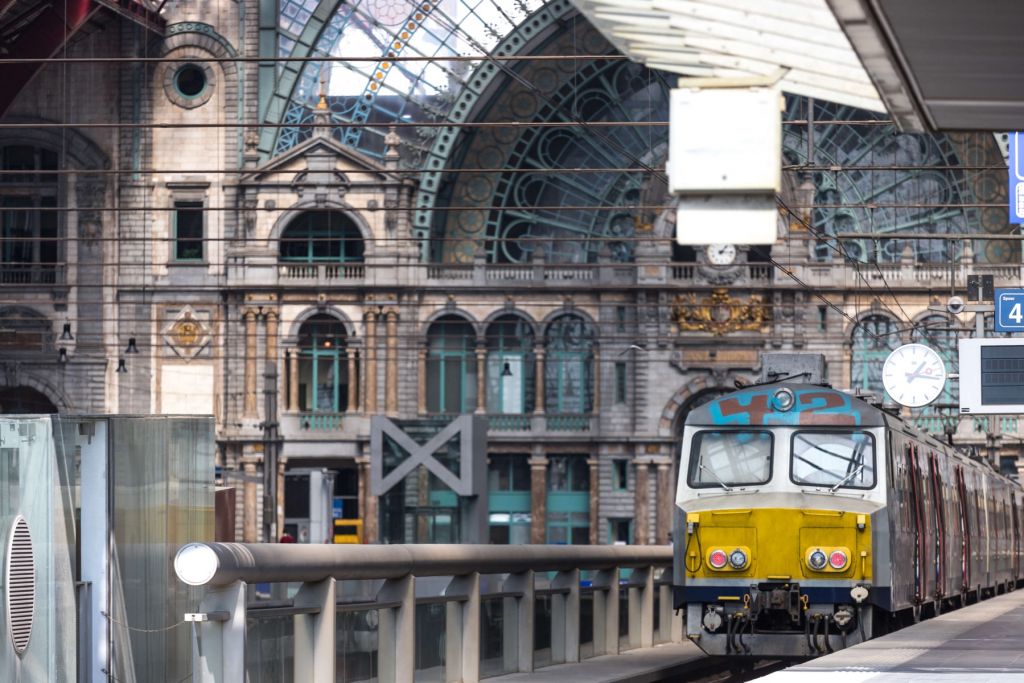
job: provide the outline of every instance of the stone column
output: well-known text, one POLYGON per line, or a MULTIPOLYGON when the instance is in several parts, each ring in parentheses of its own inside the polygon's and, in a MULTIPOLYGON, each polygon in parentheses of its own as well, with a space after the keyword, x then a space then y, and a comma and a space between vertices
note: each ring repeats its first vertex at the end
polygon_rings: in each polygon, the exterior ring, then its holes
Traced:
POLYGON ((475 351, 476 359, 476 364, 477 396, 475 414, 486 414, 486 349, 483 345, 478 345, 475 351))
POLYGON ((634 464, 636 468, 635 485, 634 539, 635 545, 648 545, 650 536, 649 527, 649 465, 647 461, 639 461, 634 464))
POLYGON ((346 412, 352 413, 358 411, 357 400, 357 369, 355 353, 355 349, 351 347, 347 347, 345 352, 347 363, 348 380, 347 389, 347 408, 346 412))
POLYGON ((531 472, 531 519, 530 544, 546 544, 546 511, 547 477, 548 459, 543 455, 535 455, 528 460, 531 472))
POLYGON ((376 312, 371 308, 366 314, 366 358, 365 362, 366 368, 365 376, 364 407, 367 414, 375 414, 377 403, 376 398, 377 394, 376 387, 377 383, 376 366, 376 312))
POLYGON ((359 470, 359 490, 360 514, 363 524, 363 543, 378 543, 378 498, 372 494, 371 486, 370 459, 366 457, 361 457, 356 460, 359 470))
POLYGON ((672 483, 671 478, 671 460, 659 460, 656 464, 656 537, 656 543, 660 545, 668 544, 672 523, 672 512, 674 508, 672 483))
POLYGON ((257 459, 250 456, 243 456, 241 460, 245 477, 243 485, 243 542, 254 543, 258 541, 257 530, 258 513, 259 509, 257 491, 257 459))
POLYGON ((390 416, 396 415, 398 411, 398 343, 397 327, 398 313, 394 308, 386 310, 386 399, 385 412, 390 416))
POLYGON ((277 356, 278 350, 278 316, 276 312, 270 311, 265 315, 266 327, 266 360, 276 365, 278 360, 277 356))
POLYGON ((418 353, 417 402, 417 411, 421 416, 427 412, 427 401, 426 372, 427 359, 428 351, 426 347, 422 347, 418 353))
POLYGON ((538 347, 535 352, 535 413, 543 414, 545 410, 545 377, 544 373, 545 369, 545 349, 542 347, 538 347))
POLYGON ((296 348, 289 351, 289 410, 294 411, 299 411, 299 349, 296 348))
MULTIPOLYGON (((284 504, 285 474, 288 458, 278 454, 277 461, 277 476, 275 510, 276 508, 276 528, 279 536, 284 534, 284 504)), ((265 539, 269 542, 274 542, 279 539, 265 539)))
POLYGON ((256 375, 257 365, 256 311, 252 309, 247 309, 244 314, 245 330, 245 345, 244 392, 244 416, 251 418, 257 416, 257 379, 256 375))
POLYGON ((600 544, 599 529, 599 459, 595 457, 592 457, 587 460, 589 471, 589 482, 590 502, 589 515, 590 519, 589 534, 589 542, 592 546, 600 544))

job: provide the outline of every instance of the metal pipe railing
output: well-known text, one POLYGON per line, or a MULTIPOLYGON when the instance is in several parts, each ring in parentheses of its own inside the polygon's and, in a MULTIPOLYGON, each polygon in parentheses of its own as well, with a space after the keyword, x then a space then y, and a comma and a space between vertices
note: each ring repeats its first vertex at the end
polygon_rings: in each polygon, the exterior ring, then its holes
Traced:
MULTIPOLYGON (((535 606, 540 595, 550 596, 550 645, 553 661, 576 662, 581 658, 581 596, 592 595, 593 655, 620 653, 620 595, 626 598, 629 647, 648 647, 659 641, 682 641, 682 621, 671 612, 671 547, 651 546, 340 545, 246 544, 189 544, 180 549, 173 564, 180 579, 187 584, 207 587, 197 612, 184 617, 195 624, 193 681, 244 683, 248 679, 247 624, 251 619, 292 618, 293 680, 332 683, 339 672, 337 617, 356 607, 339 601, 338 580, 379 580, 373 599, 357 607, 378 614, 375 630, 378 683, 413 683, 416 676, 416 607, 425 602, 445 604, 444 683, 478 683, 481 675, 481 604, 498 596, 504 601, 501 636, 506 670, 530 673, 535 667, 535 606), (286 609, 277 604, 262 607, 248 601, 248 583, 302 583, 286 609), (417 583, 417 578, 452 577, 438 592, 436 580, 417 583), (593 571, 591 580, 581 585, 581 571, 593 571), (621 568, 633 569, 628 581, 621 578, 621 568), (554 573, 549 583, 541 578, 547 573, 554 573), (656 612, 659 623, 657 639, 654 626, 656 612), (481 575, 491 575, 493 579, 482 583, 481 575)), ((424 633, 423 637, 437 638, 438 633, 424 633)))

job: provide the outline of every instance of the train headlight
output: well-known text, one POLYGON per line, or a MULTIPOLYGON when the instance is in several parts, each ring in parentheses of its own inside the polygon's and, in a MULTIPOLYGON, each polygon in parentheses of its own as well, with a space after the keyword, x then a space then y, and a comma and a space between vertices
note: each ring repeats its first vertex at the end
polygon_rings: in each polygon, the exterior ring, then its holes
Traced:
POLYGON ((824 569, 828 561, 828 558, 822 550, 816 548, 808 557, 808 564, 811 569, 818 571, 824 569))
POLYGON ((833 550, 829 556, 829 564, 833 569, 840 570, 846 567, 848 560, 846 553, 840 550, 833 550))
POLYGON ((793 392, 787 388, 780 388, 774 393, 772 401, 774 408, 784 412, 790 410, 793 406, 795 402, 795 397, 793 392))
POLYGON ((728 561, 728 557, 724 550, 718 549, 712 551, 708 557, 708 561, 711 567, 715 569, 721 569, 725 567, 728 561))
POLYGON ((748 560, 747 554, 741 549, 737 548, 729 555, 729 563, 731 567, 738 570, 746 567, 748 560))

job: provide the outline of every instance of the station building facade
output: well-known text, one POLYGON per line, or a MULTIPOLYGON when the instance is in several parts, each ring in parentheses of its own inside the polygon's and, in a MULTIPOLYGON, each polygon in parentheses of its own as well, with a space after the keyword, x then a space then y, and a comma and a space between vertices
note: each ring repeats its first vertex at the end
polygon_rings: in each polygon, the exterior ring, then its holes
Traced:
MULTIPOLYGON (((238 487, 237 538, 264 541, 263 471, 266 448, 276 448, 282 485, 287 471, 320 467, 333 472, 338 515, 360 520, 368 542, 458 541, 457 496, 423 467, 410 474, 399 497, 373 494, 372 471, 371 417, 384 416, 428 436, 459 414, 487 417, 488 538, 499 543, 665 543, 669 538, 682 423, 692 407, 759 377, 763 351, 823 353, 833 386, 882 396, 881 365, 890 350, 911 340, 933 344, 955 369, 955 340, 973 328, 973 316, 949 316, 943 306, 970 274, 992 274, 998 286, 1020 283, 1022 258, 1016 241, 901 238, 906 234, 1006 233, 1006 169, 998 139, 986 134, 901 135, 874 113, 787 96, 778 243, 768 248, 697 250, 674 246, 674 207, 664 185, 667 127, 647 124, 667 120, 669 77, 622 59, 567 0, 396 2, 385 0, 243 0, 219 3, 179 0, 146 22, 98 9, 63 46, 63 55, 96 60, 46 64, 10 97, 0 130, 2 231, 0 275, 0 412, 213 414, 224 482, 238 487), (835 239, 835 233, 884 233, 887 238, 835 239), (142 57, 132 64, 102 59, 142 57)), ((1022 430, 1015 418, 959 420, 953 386, 936 405, 912 415, 922 427, 976 446, 1014 471, 1022 430)))

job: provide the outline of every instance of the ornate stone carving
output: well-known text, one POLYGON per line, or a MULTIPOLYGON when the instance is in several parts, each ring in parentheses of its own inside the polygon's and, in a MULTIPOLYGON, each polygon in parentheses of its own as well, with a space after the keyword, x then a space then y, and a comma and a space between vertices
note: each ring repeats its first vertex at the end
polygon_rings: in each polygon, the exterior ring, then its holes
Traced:
POLYGON ((165 325, 162 331, 164 340, 174 353, 187 360, 193 359, 209 344, 211 335, 209 325, 198 318, 196 313, 190 306, 186 306, 177 313, 172 321, 165 325))
POLYGON ((752 294, 748 301, 735 300, 725 288, 717 288, 707 297, 698 302, 696 294, 680 295, 675 298, 673 308, 673 318, 680 331, 695 331, 710 332, 718 336, 738 331, 760 331, 770 320, 770 315, 760 296, 752 294))

